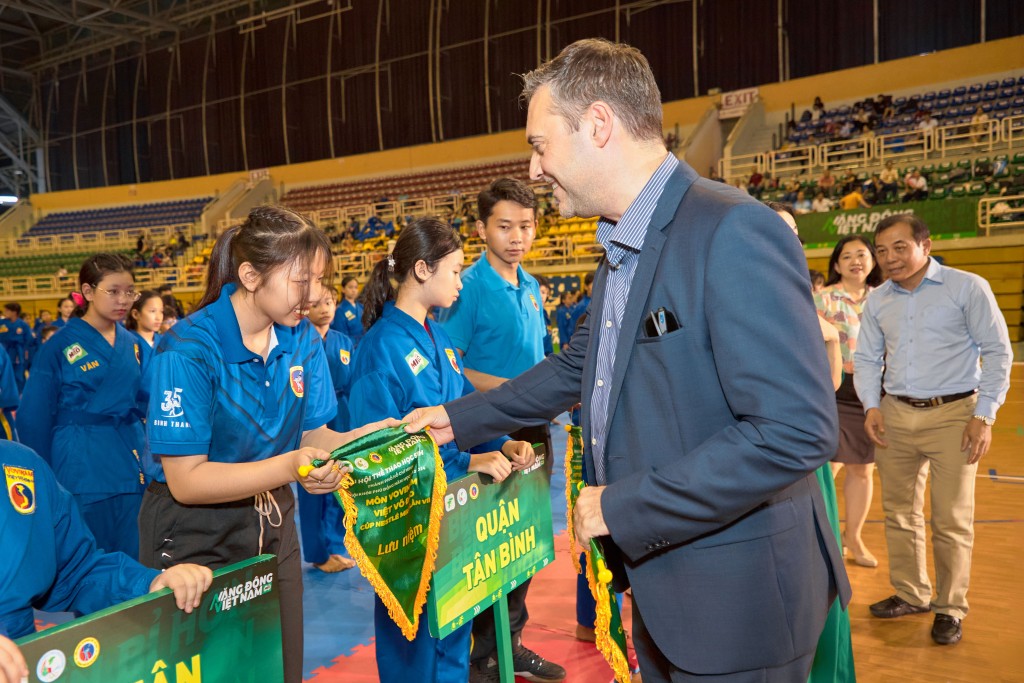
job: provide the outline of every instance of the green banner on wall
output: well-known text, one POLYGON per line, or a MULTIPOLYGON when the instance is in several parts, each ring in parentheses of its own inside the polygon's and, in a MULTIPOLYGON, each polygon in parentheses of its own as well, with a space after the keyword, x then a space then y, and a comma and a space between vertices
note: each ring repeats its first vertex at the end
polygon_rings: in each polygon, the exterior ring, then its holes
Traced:
POLYGON ((177 608, 169 588, 152 593, 23 638, 17 642, 30 669, 30 683, 198 683, 209 680, 221 683, 269 683, 283 680, 279 599, 277 587, 277 561, 274 555, 263 555, 216 571, 211 588, 204 595, 200 606, 189 615, 177 608))
POLYGON ((436 564, 428 600, 429 628, 433 637, 446 637, 554 560, 554 550, 549 475, 543 463, 543 451, 539 448, 537 462, 531 469, 512 473, 504 482, 496 483, 489 477, 472 474, 450 483, 444 498, 445 512, 441 528, 436 564))
POLYGON ((878 206, 868 209, 803 214, 796 217, 799 235, 808 248, 833 246, 837 240, 846 235, 867 233, 872 234, 878 222, 887 217, 897 214, 913 213, 927 224, 933 237, 946 238, 972 237, 976 235, 978 198, 951 198, 949 199, 922 201, 878 206))

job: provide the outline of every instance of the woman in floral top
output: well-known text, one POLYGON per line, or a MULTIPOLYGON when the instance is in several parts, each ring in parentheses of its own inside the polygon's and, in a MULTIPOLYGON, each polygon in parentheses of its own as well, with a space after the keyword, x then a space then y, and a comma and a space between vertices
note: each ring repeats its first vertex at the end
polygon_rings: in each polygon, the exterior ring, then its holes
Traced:
POLYGON ((843 363, 843 381, 836 393, 840 430, 839 450, 832 462, 833 476, 845 465, 847 470, 843 488, 846 510, 846 528, 843 535, 845 547, 850 550, 856 563, 868 567, 877 567, 877 560, 864 545, 861 533, 871 501, 873 489, 874 448, 864 429, 864 413, 853 387, 853 358, 860 326, 860 315, 868 292, 882 281, 873 246, 865 236, 851 235, 841 239, 834 248, 830 259, 826 285, 814 298, 819 315, 838 329, 843 363))

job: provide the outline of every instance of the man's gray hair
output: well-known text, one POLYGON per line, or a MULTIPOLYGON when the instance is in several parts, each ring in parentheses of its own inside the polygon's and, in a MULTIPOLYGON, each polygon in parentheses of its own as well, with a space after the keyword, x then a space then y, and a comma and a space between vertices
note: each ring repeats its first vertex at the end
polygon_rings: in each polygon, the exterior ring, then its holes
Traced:
POLYGON ((572 130, 578 130, 581 115, 595 101, 607 102, 635 140, 663 139, 661 95, 648 61, 638 49, 622 43, 613 43, 604 39, 582 39, 564 48, 558 56, 523 76, 524 88, 521 97, 527 104, 540 87, 549 84, 555 111, 563 117, 572 130))

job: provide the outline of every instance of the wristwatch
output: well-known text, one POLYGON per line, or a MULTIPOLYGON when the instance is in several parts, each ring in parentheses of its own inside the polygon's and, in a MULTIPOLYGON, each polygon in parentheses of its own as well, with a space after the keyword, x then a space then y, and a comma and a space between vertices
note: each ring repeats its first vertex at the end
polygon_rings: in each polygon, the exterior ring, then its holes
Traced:
POLYGON ((983 415, 974 415, 973 418, 981 421, 987 426, 993 426, 996 422, 995 418, 988 417, 983 415))

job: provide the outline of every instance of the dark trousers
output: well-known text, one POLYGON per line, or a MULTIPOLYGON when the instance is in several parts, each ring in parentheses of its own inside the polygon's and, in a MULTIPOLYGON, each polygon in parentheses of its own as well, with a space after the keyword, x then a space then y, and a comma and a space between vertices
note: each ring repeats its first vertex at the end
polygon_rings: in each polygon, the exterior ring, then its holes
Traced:
POLYGON ((261 519, 252 497, 239 501, 213 505, 182 505, 173 498, 165 484, 153 481, 144 495, 139 516, 140 561, 149 568, 164 569, 180 563, 196 563, 214 570, 265 553, 277 554, 278 572, 275 582, 279 587, 285 683, 301 683, 303 658, 303 617, 300 551, 294 518, 295 502, 290 485, 269 491, 280 511, 270 504, 271 517, 261 519))
MULTIPOLYGON (((716 674, 696 674, 685 671, 672 664, 658 648, 647 629, 635 601, 632 601, 632 629, 633 641, 644 683, 796 683, 807 681, 813 661, 814 655, 813 651, 781 666, 745 671, 716 674)), ((728 647, 728 643, 721 646, 728 647)))
MULTIPOLYGON (((473 619, 473 645, 471 659, 474 662, 490 656, 496 657, 497 644, 496 639, 496 628, 493 609, 487 609, 473 619)), ((529 618, 526 601, 530 580, 527 580, 507 595, 512 643, 516 644, 529 618)), ((550 475, 553 465, 553 455, 550 431, 548 424, 526 427, 508 435, 514 440, 526 441, 532 444, 541 443, 545 451, 545 467, 550 475)))

